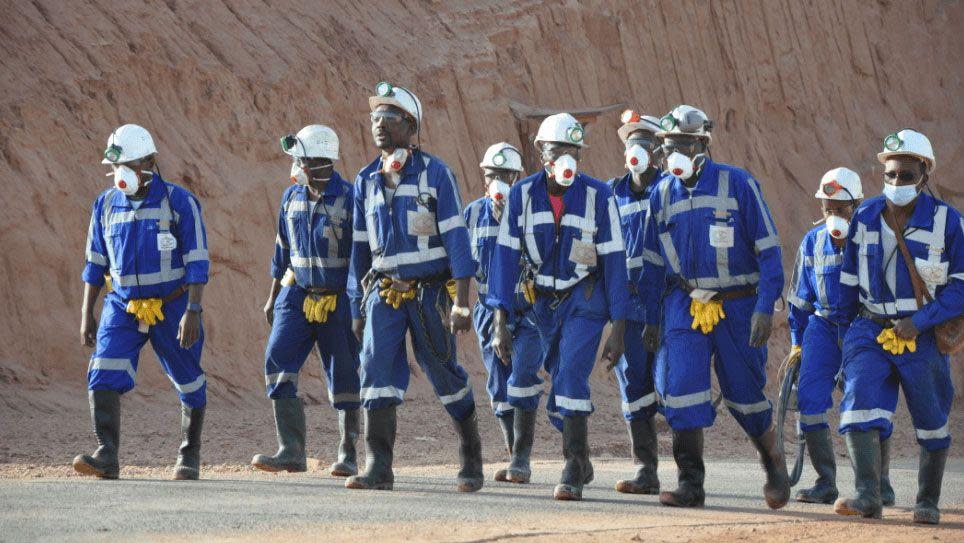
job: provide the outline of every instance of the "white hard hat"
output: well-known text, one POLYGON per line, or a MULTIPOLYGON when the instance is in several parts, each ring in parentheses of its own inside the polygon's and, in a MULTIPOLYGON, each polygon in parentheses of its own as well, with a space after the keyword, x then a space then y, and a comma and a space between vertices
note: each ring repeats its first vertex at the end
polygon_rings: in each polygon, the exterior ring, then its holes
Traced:
POLYGON ((696 136, 710 140, 712 131, 713 123, 703 111, 688 105, 679 105, 659 120, 661 130, 655 134, 659 137, 678 135, 696 136))
POLYGON ((622 113, 621 118, 622 125, 617 131, 619 136, 624 143, 628 140, 630 135, 634 132, 641 130, 655 134, 660 131, 660 127, 659 120, 655 117, 640 114, 632 110, 627 109, 622 113))
POLYGON ((555 142, 584 147, 583 141, 585 133, 582 124, 577 121, 573 116, 568 113, 558 113, 547 117, 542 121, 534 141, 537 148, 541 142, 555 142))
POLYGON ((102 164, 111 164, 131 162, 156 153, 155 145, 149 132, 141 126, 133 124, 125 124, 112 132, 107 141, 107 146, 104 152, 102 164))
POLYGON ((882 164, 890 157, 904 155, 914 156, 926 162, 928 174, 932 171, 936 164, 932 146, 927 137, 913 129, 903 129, 886 137, 883 142, 883 151, 876 156, 882 164))
POLYGON ((306 126, 293 136, 289 135, 281 138, 281 146, 285 153, 293 157, 306 158, 327 158, 333 160, 339 160, 339 141, 335 132, 330 127, 315 124, 306 126))
POLYGON ((510 144, 505 142, 501 142, 490 146, 486 151, 480 164, 482 168, 490 168, 516 171, 522 173, 523 171, 521 154, 519 150, 510 144))
POLYGON ((375 111, 376 107, 380 105, 391 105, 399 108, 411 115, 420 126, 422 119, 422 107, 420 101, 412 92, 405 88, 393 85, 387 82, 381 82, 376 85, 375 92, 375 96, 369 97, 369 105, 371 111, 375 111))
POLYGON ((845 167, 839 167, 826 172, 821 179, 819 187, 814 196, 819 199, 836 200, 858 200, 863 198, 861 179, 855 171, 845 167))

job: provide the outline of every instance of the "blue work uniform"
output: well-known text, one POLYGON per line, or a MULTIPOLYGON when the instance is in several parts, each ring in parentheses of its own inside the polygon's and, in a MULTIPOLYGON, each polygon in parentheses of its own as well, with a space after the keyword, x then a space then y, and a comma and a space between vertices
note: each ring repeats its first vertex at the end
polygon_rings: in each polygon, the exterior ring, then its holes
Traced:
MULTIPOLYGON (((488 373, 487 387, 495 415, 501 417, 512 413, 514 408, 509 399, 510 390, 525 391, 533 387, 540 388, 543 380, 536 375, 527 375, 519 379, 512 379, 512 364, 504 364, 496 354, 492 345, 493 337, 494 310, 487 302, 491 266, 496 247, 500 221, 494 214, 494 205, 490 197, 483 197, 471 203, 465 208, 464 215, 468 227, 473 259, 478 264, 475 276, 478 290, 478 299, 473 310, 473 321, 477 334, 483 363, 488 373)), ((531 306, 521 294, 521 288, 517 288, 517 305, 507 324, 513 339, 514 357, 531 360, 536 364, 541 362, 541 345, 531 306)), ((538 396, 524 396, 528 405, 533 397, 538 403, 538 396)))
POLYGON ((165 181, 155 172, 146 196, 138 205, 114 187, 100 194, 93 205, 86 248, 86 264, 82 274, 83 282, 97 286, 105 285, 105 275, 109 273, 113 289, 105 297, 94 350, 88 369, 88 389, 93 390, 112 390, 123 394, 134 387, 140 349, 149 340, 164 369, 184 405, 195 409, 206 405, 206 380, 200 361, 204 339, 203 326, 197 343, 187 349, 182 348, 177 337, 179 324, 188 304, 186 284, 205 284, 208 280, 209 260, 205 229, 198 199, 187 190, 165 181), (162 298, 163 319, 150 327, 141 324, 126 308, 131 299, 162 298))
POLYGON ((841 345, 848 326, 830 320, 830 315, 835 311, 840 295, 840 276, 843 260, 843 247, 837 247, 823 224, 807 232, 801 242, 798 253, 794 279, 788 298, 789 306, 788 322, 792 344, 802 348, 802 354, 797 393, 800 429, 805 433, 829 427, 828 411, 833 405, 832 393, 841 365, 841 345))
MULTIPOLYGON (((594 365, 604 325, 611 320, 625 320, 628 310, 625 252, 616 205, 611 189, 603 182, 579 172, 563 195, 564 212, 557 226, 549 199, 547 173, 543 170, 512 185, 501 226, 489 283, 489 305, 512 313, 517 306, 516 293, 521 271, 520 255, 533 271, 537 295, 533 313, 543 346, 540 364, 518 356, 513 357, 512 377, 532 380, 542 366, 550 374, 552 386, 547 405, 554 424, 561 429, 561 416, 585 416, 593 411, 590 395, 589 377, 594 365)), ((525 389, 510 390, 510 403, 518 407, 535 408, 542 390, 542 384, 525 389)))
POLYGON ((293 271, 296 284, 282 287, 275 302, 273 323, 265 354, 265 379, 268 397, 274 399, 296 397, 299 373, 313 346, 317 346, 327 380, 329 401, 337 409, 354 409, 360 406, 359 355, 358 342, 351 329, 351 312, 346 290, 349 261, 352 245, 352 186, 334 171, 319 201, 309 202, 307 186, 293 185, 283 193, 278 220, 278 231, 271 266, 272 278, 281 279, 289 268, 293 271), (330 313, 325 323, 309 323, 302 308, 307 295, 337 294, 335 310, 330 313))
POLYGON ((643 235, 645 219, 649 206, 649 197, 662 172, 657 171, 652 183, 639 194, 632 187, 632 174, 628 173, 619 178, 613 178, 608 183, 614 194, 620 218, 621 229, 625 244, 628 281, 629 308, 626 321, 624 342, 626 351, 614 369, 620 387, 622 412, 626 420, 641 419, 653 416, 656 412, 656 397, 654 381, 653 353, 648 352, 642 342, 642 334, 645 323, 645 308, 640 294, 643 266, 643 235))
POLYGON ((884 437, 892 432, 891 418, 896 408, 898 387, 903 389, 919 443, 930 451, 948 448, 950 444, 948 417, 954 395, 947 356, 938 351, 934 335, 934 326, 961 314, 964 309, 964 223, 958 210, 926 193, 920 193, 903 234, 908 249, 933 301, 918 307, 909 273, 893 233, 881 217, 887 205, 883 196, 870 199, 856 213, 852 222, 841 274, 841 297, 838 320, 852 321, 843 343, 843 371, 845 391, 841 406, 840 433, 878 429, 884 437), (909 316, 920 333, 916 339, 916 351, 894 356, 875 341, 883 328, 876 320, 895 321, 909 316))
POLYGON ((472 277, 475 271, 457 183, 449 168, 438 158, 416 149, 406 161, 393 195, 387 190, 381 156, 361 170, 354 183, 353 240, 348 289, 353 317, 360 318, 363 310, 366 316, 361 363, 361 393, 363 406, 370 410, 401 403, 409 381, 409 369, 406 356, 405 333, 410 330, 416 359, 445 407, 454 419, 462 420, 474 411, 474 398, 467 374, 457 362, 455 340, 447 326, 451 303, 445 288, 446 280, 472 277), (378 293, 379 287, 362 281, 370 273, 370 278, 388 277, 418 283, 418 296, 394 310, 378 293))
POLYGON ((772 406, 764 394, 767 347, 754 348, 749 345, 752 313, 757 312, 771 314, 782 290, 783 275, 779 237, 757 181, 745 170, 707 159, 703 163, 697 183, 689 190, 678 177, 664 174, 651 196, 644 236, 644 261, 643 284, 647 324, 659 324, 662 299, 662 342, 655 378, 663 412, 670 426, 677 431, 712 426, 716 415, 711 396, 710 361, 715 356, 714 366, 726 405, 738 422, 751 437, 761 436, 771 425, 772 406), (755 289, 756 293, 723 301, 724 317, 708 335, 692 328, 690 290, 696 288, 723 293, 755 289))

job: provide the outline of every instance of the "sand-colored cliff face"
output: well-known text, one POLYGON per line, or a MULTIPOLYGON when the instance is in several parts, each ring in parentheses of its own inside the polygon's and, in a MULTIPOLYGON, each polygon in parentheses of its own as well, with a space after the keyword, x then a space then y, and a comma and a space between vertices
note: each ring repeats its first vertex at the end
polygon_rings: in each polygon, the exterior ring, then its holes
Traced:
MULTIPOLYGON (((154 133, 163 175, 192 189, 203 201, 212 255, 212 277, 205 297, 207 336, 205 362, 214 395, 230 402, 263 395, 262 358, 267 329, 261 311, 266 292, 276 210, 289 165, 277 146, 278 137, 315 121, 330 125, 340 134, 343 157, 337 168, 348 178, 371 159, 366 99, 377 80, 390 80, 414 89, 425 105, 423 146, 450 164, 460 181, 466 201, 482 194, 477 162, 488 143, 505 140, 521 145, 506 102, 565 108, 628 102, 658 116, 680 101, 700 106, 718 121, 713 144, 714 158, 746 167, 760 179, 783 238, 789 268, 794 247, 818 211, 811 195, 822 172, 844 164, 861 172, 868 194, 879 194, 881 169, 874 158, 883 134, 912 125, 931 136, 938 158, 933 184, 956 205, 962 205, 960 124, 964 7, 958 2, 584 2, 329 2, 311 9, 296 1, 272 9, 259 2, 170 2, 122 8, 111 2, 4 2, 0 27, 3 73, 0 77, 0 171, 2 207, 0 386, 6 401, 59 402, 82 394, 87 354, 77 340, 83 247, 92 200, 108 183, 99 160, 110 129, 127 121, 142 124, 154 133)), ((622 160, 615 112, 590 127, 584 171, 603 178, 620 173, 622 160)), ((146 352, 137 394, 168 397, 169 385, 146 352)), ((480 397, 483 381, 473 337, 461 340, 480 397)), ((785 325, 772 344, 775 357, 785 352, 785 325)), ((599 396, 612 396, 613 387, 603 386, 599 396)), ((412 387, 428 389, 424 379, 416 379, 412 387)))

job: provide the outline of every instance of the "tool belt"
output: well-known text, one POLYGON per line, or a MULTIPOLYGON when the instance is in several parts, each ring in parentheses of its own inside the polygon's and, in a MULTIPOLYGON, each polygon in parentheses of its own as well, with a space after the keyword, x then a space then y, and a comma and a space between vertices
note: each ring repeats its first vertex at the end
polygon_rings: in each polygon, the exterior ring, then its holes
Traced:
POLYGON ((893 319, 871 312, 865 308, 861 308, 859 312, 860 316, 875 323, 884 328, 893 328, 896 319, 893 319))
MULTIPOLYGON (((758 289, 756 285, 738 289, 720 292, 718 292, 711 298, 713 300, 722 302, 756 295, 758 293, 758 289)), ((695 290, 695 288, 689 285, 686 281, 681 278, 677 278, 676 282, 680 288, 689 294, 695 290)))
POLYGON ((373 290, 378 289, 378 294, 385 299, 388 304, 397 309, 406 301, 415 299, 417 297, 421 300, 424 289, 444 285, 450 299, 455 300, 455 282, 446 274, 441 274, 424 278, 404 280, 380 273, 375 273, 370 280, 370 288, 366 288, 365 301, 373 290))
POLYGON ((586 282, 585 293, 585 298, 587 302, 591 298, 594 290, 596 280, 594 274, 590 274, 575 284, 567 288, 559 290, 542 287, 536 285, 535 290, 538 297, 546 297, 550 299, 549 304, 550 309, 555 310, 584 282, 586 282))
POLYGON ((342 290, 330 289, 318 287, 309 287, 307 288, 299 286, 306 294, 303 304, 303 312, 308 322, 322 324, 327 323, 329 315, 336 310, 339 295, 345 291, 342 290))
POLYGON ((164 316, 162 310, 163 304, 170 302, 184 295, 187 291, 188 287, 182 284, 176 288, 167 296, 163 298, 136 298, 129 300, 126 306, 126 311, 132 314, 139 323, 138 331, 146 332, 149 327, 154 325, 158 322, 164 320, 164 316))

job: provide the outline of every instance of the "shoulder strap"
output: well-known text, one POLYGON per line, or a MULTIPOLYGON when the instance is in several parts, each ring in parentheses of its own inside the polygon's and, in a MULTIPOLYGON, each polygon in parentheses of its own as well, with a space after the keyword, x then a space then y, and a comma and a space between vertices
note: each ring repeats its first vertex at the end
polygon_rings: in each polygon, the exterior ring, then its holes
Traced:
POLYGON ((898 224, 896 219, 887 208, 882 212, 882 217, 895 234, 896 242, 904 260, 911 280, 918 308, 922 308, 925 303, 925 298, 927 302, 933 301, 930 294, 918 272, 912 256, 905 242, 903 234, 903 226, 898 224))

